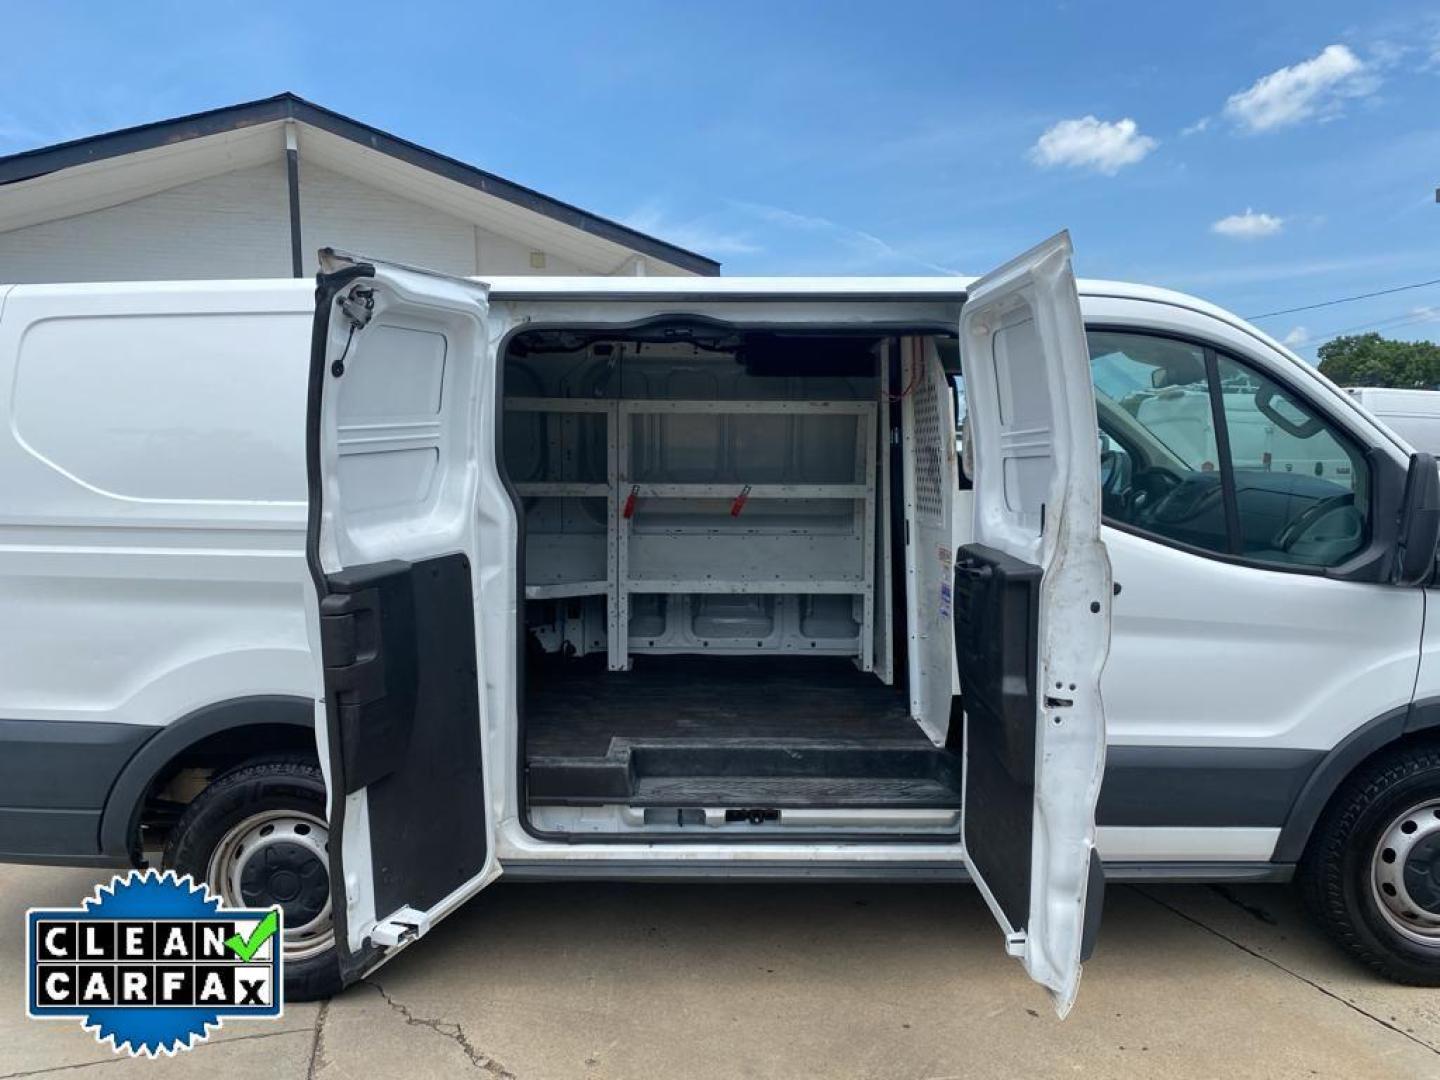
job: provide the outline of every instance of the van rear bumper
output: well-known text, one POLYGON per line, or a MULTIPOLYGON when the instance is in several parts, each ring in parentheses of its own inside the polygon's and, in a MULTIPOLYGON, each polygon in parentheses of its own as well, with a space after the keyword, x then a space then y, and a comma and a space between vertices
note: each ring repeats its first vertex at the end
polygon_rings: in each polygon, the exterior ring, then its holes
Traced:
POLYGON ((100 821, 108 795, 119 773, 134 754, 159 729, 144 725, 74 721, 0 719, 0 862, 13 862, 92 866, 129 865, 126 855, 101 852, 100 821))

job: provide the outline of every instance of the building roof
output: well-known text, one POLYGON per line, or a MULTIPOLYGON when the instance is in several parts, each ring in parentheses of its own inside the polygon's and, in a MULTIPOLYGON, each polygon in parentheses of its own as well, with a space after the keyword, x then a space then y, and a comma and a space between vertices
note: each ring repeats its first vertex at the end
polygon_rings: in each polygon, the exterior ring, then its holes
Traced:
MULTIPOLYGON (((332 157, 342 154, 346 145, 371 157, 376 154, 431 175, 448 187, 457 186, 477 196, 485 204, 515 208, 537 236, 554 235, 556 225, 585 234, 605 247, 641 254, 693 275, 718 275, 720 266, 716 261, 342 115, 287 92, 264 99, 124 129, 0 157, 0 185, 33 186, 33 182, 129 156, 212 145, 227 152, 228 167, 246 163, 244 155, 234 153, 250 134, 292 121, 320 135, 315 144, 332 157)), ((46 219, 45 206, 57 204, 55 198, 32 199, 33 207, 12 199, 6 194, 19 220, 5 220, 11 215, 0 215, 0 231, 46 219)), ((137 194, 147 194, 153 180, 136 186, 137 194)), ((452 192, 447 201, 437 189, 436 198, 454 204, 458 196, 452 192)), ((100 202, 67 211, 84 212, 100 202)))

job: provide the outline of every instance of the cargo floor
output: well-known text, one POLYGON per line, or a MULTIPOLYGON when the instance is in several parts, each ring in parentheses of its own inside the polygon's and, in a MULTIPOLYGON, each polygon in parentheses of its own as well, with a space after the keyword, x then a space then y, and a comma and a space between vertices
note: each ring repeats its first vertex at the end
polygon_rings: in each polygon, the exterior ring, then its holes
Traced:
POLYGON ((605 756, 611 739, 788 738, 912 740, 917 746, 930 745, 909 715, 903 691, 887 686, 842 658, 638 656, 631 672, 607 672, 602 659, 531 663, 525 723, 530 756, 605 756))
POLYGON ((936 749, 910 719, 904 692, 884 685, 845 660, 824 658, 641 657, 630 672, 608 673, 602 659, 562 662, 544 660, 530 664, 525 719, 530 800, 550 804, 865 806, 959 806, 958 763, 950 752, 936 749))

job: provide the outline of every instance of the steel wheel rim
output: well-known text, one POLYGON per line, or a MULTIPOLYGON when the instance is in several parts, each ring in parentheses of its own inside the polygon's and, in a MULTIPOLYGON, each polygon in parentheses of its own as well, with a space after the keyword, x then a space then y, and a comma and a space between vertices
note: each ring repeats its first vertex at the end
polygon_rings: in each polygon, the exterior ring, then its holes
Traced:
MULTIPOLYGON (((213 894, 218 894, 225 905, 233 907, 254 906, 245 899, 242 889, 242 876, 253 858, 269 847, 282 843, 299 844, 328 868, 328 829, 324 821, 309 813, 284 809, 264 811, 247 817, 230 828, 216 846, 207 866, 206 880, 213 894)), ((283 931, 283 957, 286 962, 308 959, 333 947, 334 932, 328 886, 323 906, 317 915, 300 925, 291 926, 288 919, 283 931)))
POLYGON ((1434 896, 1416 896, 1417 875, 1422 879, 1427 876, 1440 883, 1440 861, 1436 860, 1435 852, 1440 849, 1440 799, 1432 799, 1415 805, 1393 818, 1381 832, 1372 856, 1371 890, 1380 914, 1391 927, 1407 939, 1422 945, 1440 948, 1440 907, 1434 896), (1421 870, 1428 861, 1428 870, 1421 870))

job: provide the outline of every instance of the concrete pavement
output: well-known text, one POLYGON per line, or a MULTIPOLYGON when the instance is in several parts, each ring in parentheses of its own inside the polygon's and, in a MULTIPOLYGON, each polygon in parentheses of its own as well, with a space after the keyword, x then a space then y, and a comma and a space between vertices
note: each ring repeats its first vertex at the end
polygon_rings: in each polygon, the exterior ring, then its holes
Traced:
POLYGON ((86 871, 0 866, 0 1078, 92 1074, 98 1080, 138 1076, 318 1078, 475 1076, 481 1079, 835 1077, 916 1078, 1073 1075, 1084 1077, 1440 1077, 1440 993, 1384 984, 1345 959, 1307 925, 1288 888, 1111 887, 1097 956, 1088 965, 1078 1004, 1066 1023, 1056 1022, 1047 999, 1004 954, 997 931, 973 889, 937 886, 824 886, 498 885, 373 977, 324 1005, 291 1005, 279 1023, 238 1023, 187 1055, 157 1062, 118 1059, 71 1023, 28 1021, 23 1012, 23 915, 27 906, 76 904, 101 875, 86 871))

